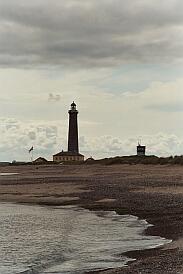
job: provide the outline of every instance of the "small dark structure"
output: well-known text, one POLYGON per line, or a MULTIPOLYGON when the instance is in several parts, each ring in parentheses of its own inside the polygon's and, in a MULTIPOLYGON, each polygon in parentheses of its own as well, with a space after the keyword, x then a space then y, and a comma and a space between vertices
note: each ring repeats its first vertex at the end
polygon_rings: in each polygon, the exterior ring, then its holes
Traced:
POLYGON ((42 157, 39 157, 32 162, 35 164, 43 164, 48 162, 46 159, 42 157))
POLYGON ((85 160, 86 163, 90 163, 95 161, 93 157, 91 156, 85 160))
POLYGON ((137 156, 145 156, 146 146, 142 146, 139 142, 137 148, 137 156))

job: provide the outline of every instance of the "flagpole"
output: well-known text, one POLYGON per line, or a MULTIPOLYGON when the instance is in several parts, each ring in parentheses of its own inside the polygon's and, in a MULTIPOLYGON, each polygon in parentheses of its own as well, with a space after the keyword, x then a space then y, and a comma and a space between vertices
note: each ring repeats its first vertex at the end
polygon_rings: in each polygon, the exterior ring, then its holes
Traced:
POLYGON ((33 149, 31 152, 31 161, 33 164, 33 149))
POLYGON ((32 146, 29 150, 29 154, 31 155, 30 158, 30 159, 33 164, 33 153, 34 147, 32 146), (31 153, 32 154, 30 154, 30 153, 31 153))

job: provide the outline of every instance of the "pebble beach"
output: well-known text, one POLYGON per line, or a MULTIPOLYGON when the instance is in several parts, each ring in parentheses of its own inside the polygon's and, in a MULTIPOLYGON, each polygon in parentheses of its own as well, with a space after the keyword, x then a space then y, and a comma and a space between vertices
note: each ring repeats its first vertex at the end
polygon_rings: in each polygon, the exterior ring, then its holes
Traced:
POLYGON ((145 235, 158 236, 163 238, 172 240, 172 242, 161 247, 154 249, 127 252, 126 256, 135 260, 131 262, 127 266, 98 271, 88 272, 89 273, 104 273, 108 274, 117 273, 145 273, 164 274, 168 273, 173 274, 183 273, 183 167, 176 165, 113 165, 109 166, 97 164, 91 165, 40 165, 8 166, 0 167, 0 202, 5 202, 53 206, 75 205, 91 211, 95 210, 114 211, 120 215, 130 214, 136 216, 140 219, 144 219, 151 224, 145 231, 145 235), (10 175, 4 176, 5 173, 10 175))

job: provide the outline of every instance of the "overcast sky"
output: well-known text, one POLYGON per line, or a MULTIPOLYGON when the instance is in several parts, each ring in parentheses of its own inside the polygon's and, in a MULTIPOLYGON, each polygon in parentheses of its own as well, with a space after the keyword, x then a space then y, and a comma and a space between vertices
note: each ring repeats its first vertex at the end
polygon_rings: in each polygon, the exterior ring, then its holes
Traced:
POLYGON ((80 152, 87 156, 91 155, 95 158, 123 155, 135 154, 138 139, 142 139, 142 144, 147 145, 147 154, 165 155, 179 155, 183 153, 183 0, 130 0, 33 0, 29 1, 21 0, 0 0, 0 160, 29 160, 28 150, 33 144, 34 148, 34 157, 42 156, 52 160, 52 155, 63 149, 67 151, 68 109, 74 99, 79 111, 80 152))

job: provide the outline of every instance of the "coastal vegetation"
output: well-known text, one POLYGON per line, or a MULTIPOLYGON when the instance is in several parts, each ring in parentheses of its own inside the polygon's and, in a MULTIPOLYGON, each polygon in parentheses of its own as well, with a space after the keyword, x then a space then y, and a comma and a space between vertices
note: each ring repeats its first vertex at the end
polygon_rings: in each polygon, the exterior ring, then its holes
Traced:
POLYGON ((183 155, 179 156, 162 157, 158 157, 153 155, 151 156, 119 156, 108 158, 101 159, 99 160, 95 160, 87 162, 87 164, 94 164, 98 163, 106 165, 123 164, 128 164, 133 165, 138 164, 142 164, 149 165, 147 164, 158 165, 168 165, 166 164, 175 165, 183 165, 183 155))

